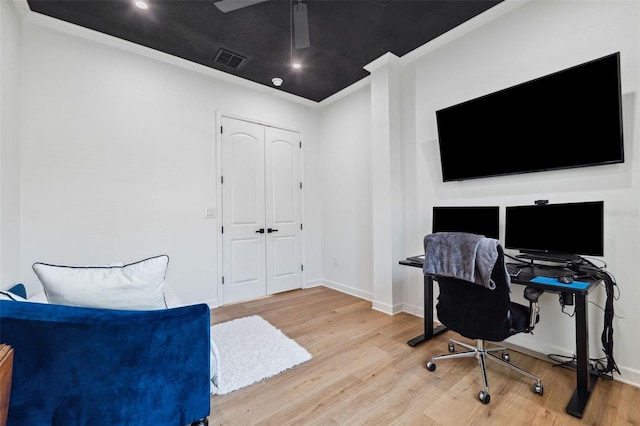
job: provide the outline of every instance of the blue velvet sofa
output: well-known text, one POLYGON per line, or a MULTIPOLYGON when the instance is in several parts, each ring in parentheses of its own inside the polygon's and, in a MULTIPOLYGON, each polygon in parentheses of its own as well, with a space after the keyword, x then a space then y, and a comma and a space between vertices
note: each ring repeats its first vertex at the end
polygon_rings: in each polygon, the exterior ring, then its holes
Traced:
MULTIPOLYGON (((87 308, 6 300, 0 300, 0 342, 8 344, 14 349, 13 375, 7 426, 58 426, 145 425, 162 426, 207 425, 210 408, 210 330, 209 307, 204 304, 161 310, 133 311, 87 308)), ((19 285, 11 290, 19 295, 25 289, 19 285)))

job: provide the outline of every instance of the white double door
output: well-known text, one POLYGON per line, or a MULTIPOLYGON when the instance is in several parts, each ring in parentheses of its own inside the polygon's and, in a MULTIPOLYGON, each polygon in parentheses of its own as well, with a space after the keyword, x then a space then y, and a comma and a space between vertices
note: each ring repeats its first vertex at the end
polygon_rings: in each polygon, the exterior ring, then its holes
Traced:
POLYGON ((300 133, 227 117, 222 117, 221 158, 222 180, 222 224, 223 302, 226 304, 290 290, 302 287, 301 200, 302 185, 300 175, 300 133))

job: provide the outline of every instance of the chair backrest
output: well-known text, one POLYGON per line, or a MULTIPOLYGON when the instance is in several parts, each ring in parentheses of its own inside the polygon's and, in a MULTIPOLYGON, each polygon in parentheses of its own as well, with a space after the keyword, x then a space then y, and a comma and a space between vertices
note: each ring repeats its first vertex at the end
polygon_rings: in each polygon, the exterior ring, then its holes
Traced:
POLYGON ((491 278, 495 284, 495 288, 491 289, 473 282, 453 278, 438 276, 431 277, 439 283, 439 296, 436 308, 439 321, 450 329, 470 339, 480 339, 492 341, 501 341, 513 334, 511 330, 510 309, 510 285, 504 263, 504 253, 502 247, 498 245, 498 257, 491 274, 491 278))

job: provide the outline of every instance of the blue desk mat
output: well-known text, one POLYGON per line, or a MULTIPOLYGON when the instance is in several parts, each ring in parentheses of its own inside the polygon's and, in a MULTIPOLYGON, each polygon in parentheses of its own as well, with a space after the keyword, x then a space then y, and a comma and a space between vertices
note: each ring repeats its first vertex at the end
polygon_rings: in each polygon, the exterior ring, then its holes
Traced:
POLYGON ((565 283, 559 282, 557 278, 553 278, 541 276, 538 276, 530 280, 530 282, 545 284, 566 288, 583 290, 588 288, 589 284, 588 282, 575 281, 569 284, 565 283))

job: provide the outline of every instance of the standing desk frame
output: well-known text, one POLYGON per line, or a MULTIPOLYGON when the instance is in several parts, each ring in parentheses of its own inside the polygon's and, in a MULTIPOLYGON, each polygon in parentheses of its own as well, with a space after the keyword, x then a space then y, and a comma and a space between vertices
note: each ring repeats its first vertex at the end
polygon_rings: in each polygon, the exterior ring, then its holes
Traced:
MULTIPOLYGON (((423 334, 411 339, 407 342, 412 348, 435 336, 448 330, 446 326, 442 325, 434 327, 433 296, 433 281, 431 277, 424 275, 424 289, 423 293, 424 305, 424 330, 423 334)), ((423 263, 410 260, 402 260, 399 264, 423 269, 423 263)))

